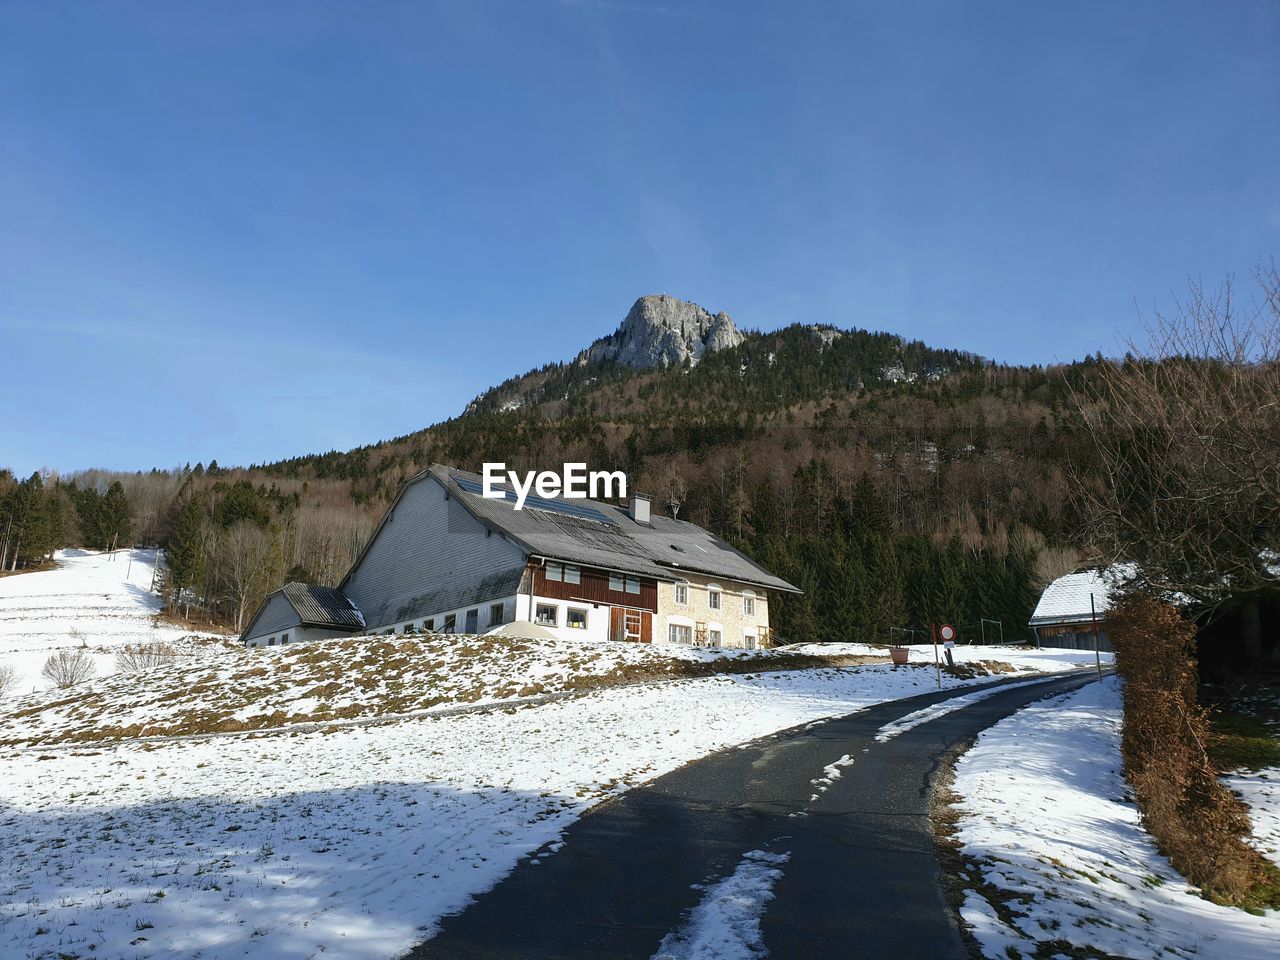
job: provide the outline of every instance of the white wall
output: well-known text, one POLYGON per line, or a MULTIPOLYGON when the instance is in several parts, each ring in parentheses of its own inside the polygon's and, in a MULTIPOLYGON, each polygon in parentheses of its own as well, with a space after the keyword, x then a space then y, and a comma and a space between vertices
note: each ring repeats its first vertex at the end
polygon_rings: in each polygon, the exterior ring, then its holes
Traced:
POLYGON ((299 625, 294 625, 275 633, 260 635, 247 641, 245 645, 249 647, 281 646, 287 633, 287 645, 302 642, 353 636, 351 632, 303 627, 299 625))

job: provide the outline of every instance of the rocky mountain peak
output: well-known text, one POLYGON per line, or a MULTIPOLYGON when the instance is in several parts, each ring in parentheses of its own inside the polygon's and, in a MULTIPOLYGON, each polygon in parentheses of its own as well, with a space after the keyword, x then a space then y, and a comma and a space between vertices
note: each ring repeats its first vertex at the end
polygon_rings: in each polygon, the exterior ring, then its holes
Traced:
POLYGON ((645 296, 637 299, 615 333, 596 341, 576 358, 576 363, 585 364, 601 361, 614 361, 634 368, 645 369, 697 363, 705 353, 730 348, 741 344, 744 338, 726 313, 711 314, 699 305, 662 294, 645 296))

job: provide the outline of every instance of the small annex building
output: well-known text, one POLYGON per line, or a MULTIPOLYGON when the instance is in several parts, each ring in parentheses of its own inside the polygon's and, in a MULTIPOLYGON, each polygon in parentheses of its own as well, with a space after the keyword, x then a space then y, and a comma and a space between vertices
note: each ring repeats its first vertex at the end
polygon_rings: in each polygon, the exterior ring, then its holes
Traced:
POLYGON ((279 644, 344 636, 363 629, 365 622, 359 610, 338 589, 290 581, 265 599, 242 634, 244 638, 252 637, 261 641, 252 645, 273 646, 279 644))
POLYGON ((556 637, 651 642, 655 640, 750 649, 770 643, 769 594, 801 592, 697 524, 651 514, 649 499, 636 496, 626 505, 579 499, 529 497, 518 511, 513 491, 500 498, 484 498, 481 476, 435 464, 405 483, 349 572, 336 589, 291 583, 267 597, 240 638, 247 646, 266 646, 334 636, 396 632, 484 633, 518 621, 529 621, 556 637))
POLYGON ((1029 623, 1040 647, 1094 650, 1094 615, 1096 610, 1098 648, 1103 651, 1111 651, 1108 633, 1107 616, 1111 608, 1113 592, 1124 577, 1124 568, 1117 566, 1076 572, 1055 579, 1044 589, 1029 623))

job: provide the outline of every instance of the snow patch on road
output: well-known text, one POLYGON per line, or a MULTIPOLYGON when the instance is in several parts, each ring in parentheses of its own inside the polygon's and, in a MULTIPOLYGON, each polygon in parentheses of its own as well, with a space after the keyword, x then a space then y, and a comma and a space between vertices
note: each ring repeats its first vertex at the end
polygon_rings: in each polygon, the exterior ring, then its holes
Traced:
POLYGON ((773 897, 773 886, 783 874, 782 868, 790 858, 789 854, 754 850, 744 855, 731 876, 700 888, 705 891, 703 899, 693 910, 684 926, 664 938, 652 960, 754 960, 768 956, 762 937, 760 923, 767 904, 773 897))
POLYGON ((814 779, 809 782, 818 790, 810 798, 810 802, 817 800, 822 793, 826 792, 833 782, 841 777, 841 768, 851 765, 855 760, 847 754, 823 768, 823 776, 814 779))
POLYGON ((1043 679, 1002 685, 960 696, 926 707, 906 715, 881 727, 875 738, 877 742, 885 742, 899 735, 938 718, 967 707, 987 698, 1015 689, 1043 682, 1043 679))
POLYGON ((1129 798, 1120 756, 1121 708, 1118 680, 1109 677, 1065 696, 1031 705, 988 729, 957 763, 954 790, 959 796, 957 834, 973 885, 961 913, 990 960, 1037 956, 1037 947, 1064 954, 1063 943, 1086 954, 1094 950, 1120 957, 1225 958, 1236 960, 1273 960, 1280 937, 1280 912, 1257 916, 1209 902, 1176 873, 1141 826, 1138 810, 1129 798))

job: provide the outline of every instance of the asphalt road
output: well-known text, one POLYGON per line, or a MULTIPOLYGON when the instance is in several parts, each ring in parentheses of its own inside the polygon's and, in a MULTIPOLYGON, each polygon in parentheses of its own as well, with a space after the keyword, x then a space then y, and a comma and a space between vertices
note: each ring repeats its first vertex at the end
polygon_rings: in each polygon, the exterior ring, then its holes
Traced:
POLYGON ((1001 692, 878 744, 873 739, 881 725, 930 704, 977 689, 969 687, 895 701, 848 716, 793 729, 694 762, 589 812, 566 832, 564 848, 535 865, 523 860, 510 876, 459 915, 444 920, 439 934, 410 953, 412 960, 431 958, 649 960, 666 934, 677 929, 703 894, 691 886, 731 874, 746 852, 760 849, 791 854, 760 924, 772 960, 855 957, 859 960, 944 960, 968 957, 956 916, 946 902, 928 813, 930 781, 947 754, 992 724, 1034 700, 1076 688, 1097 676, 1087 672, 1001 692), (815 801, 813 782, 827 765, 846 755, 855 759, 815 801))

